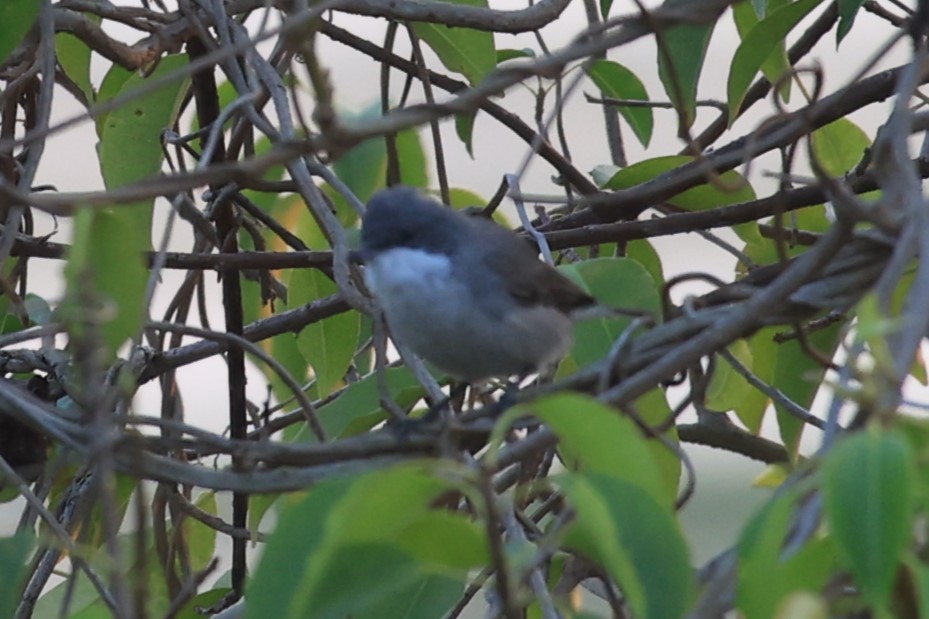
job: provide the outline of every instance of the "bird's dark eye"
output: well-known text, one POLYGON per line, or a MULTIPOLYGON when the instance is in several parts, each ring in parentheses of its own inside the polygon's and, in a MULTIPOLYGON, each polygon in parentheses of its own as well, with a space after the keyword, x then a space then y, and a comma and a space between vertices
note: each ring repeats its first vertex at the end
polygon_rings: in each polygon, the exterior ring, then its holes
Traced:
POLYGON ((414 236, 412 232, 406 228, 402 230, 398 231, 397 245, 400 246, 407 247, 411 246, 414 236))

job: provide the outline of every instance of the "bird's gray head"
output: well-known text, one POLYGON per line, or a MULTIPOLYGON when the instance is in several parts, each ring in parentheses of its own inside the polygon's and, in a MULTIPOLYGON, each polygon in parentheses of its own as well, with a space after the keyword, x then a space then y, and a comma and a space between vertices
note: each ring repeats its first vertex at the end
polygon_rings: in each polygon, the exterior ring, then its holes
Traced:
POLYGON ((396 248, 420 249, 432 253, 452 253, 457 243, 458 222, 454 220, 461 215, 439 205, 413 188, 405 187, 395 187, 378 192, 370 199, 364 216, 361 237, 363 258, 369 259, 383 251, 396 248))

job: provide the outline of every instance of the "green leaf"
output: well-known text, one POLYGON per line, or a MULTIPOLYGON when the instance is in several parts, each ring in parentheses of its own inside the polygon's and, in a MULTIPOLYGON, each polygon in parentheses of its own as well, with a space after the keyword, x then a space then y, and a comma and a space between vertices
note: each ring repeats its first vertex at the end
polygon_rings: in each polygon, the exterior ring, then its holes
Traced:
POLYGON ((51 320, 52 316, 52 310, 49 304, 44 298, 32 293, 27 293, 23 299, 23 303, 30 321, 35 324, 40 325, 48 324, 51 320))
POLYGON ((378 606, 360 613, 356 619, 382 619, 386 618, 409 619, 432 619, 443 616, 461 598, 463 591, 462 582, 458 579, 434 574, 421 577, 409 585, 395 590, 381 599, 378 606))
POLYGON ((396 145, 399 162, 401 182, 405 185, 420 188, 426 188, 429 182, 428 164, 418 131, 411 128, 398 133, 396 137, 396 145))
POLYGON ((915 581, 915 589, 917 592, 917 599, 919 603, 919 617, 925 617, 929 607, 929 567, 914 557, 910 557, 907 561, 907 565, 912 574, 915 581))
POLYGON ((462 559, 456 553, 464 542, 475 544, 477 525, 450 513, 438 518, 430 518, 432 501, 453 487, 433 471, 435 464, 411 463, 369 472, 359 476, 329 479, 317 484, 304 498, 285 507, 248 589, 246 617, 271 616, 284 619, 310 617, 341 619, 353 616, 403 617, 415 601, 405 605, 397 604, 396 593, 405 590, 421 590, 430 577, 438 576, 456 581, 460 587, 468 570, 455 565, 462 559), (418 528, 425 524, 437 525, 444 536, 444 544, 429 543, 427 549, 417 543, 418 528), (453 518, 462 522, 448 526, 453 518), (386 613, 388 606, 397 614, 386 613))
POLYGON ((677 110, 681 111, 686 127, 691 126, 696 118, 696 103, 698 82, 711 36, 716 23, 707 26, 687 24, 679 25, 667 29, 662 32, 664 46, 658 49, 659 76, 667 95, 677 110))
MULTIPOLYGON (((741 402, 755 390, 725 359, 717 358, 714 372, 711 378, 706 394, 706 406, 712 410, 727 412, 738 407, 741 402)), ((729 352, 744 366, 751 369, 753 364, 751 351, 745 340, 738 340, 728 347, 729 352)))
POLYGON ((276 505, 282 495, 270 493, 269 494, 249 495, 248 521, 247 525, 249 529, 258 531, 265 515, 276 505))
POLYGON ((200 609, 212 607, 230 592, 232 588, 224 587, 219 587, 202 592, 191 599, 176 616, 176 619, 202 619, 203 615, 200 609))
MULTIPOLYGON (((781 40, 762 65, 761 70, 770 83, 774 84, 790 67, 786 51, 785 41, 781 40)), ((756 26, 764 14, 756 13, 755 8, 750 0, 744 0, 732 5, 733 16, 741 40, 756 26)), ((792 80, 782 80, 779 93, 784 102, 789 102, 792 80)), ((785 3, 781 2, 768 7, 768 11, 772 11, 785 3)))
MULTIPOLYGON (((63 32, 56 34, 56 56, 65 74, 74 82, 84 95, 88 102, 93 102, 95 98, 94 89, 90 77, 91 50, 85 43, 70 33, 63 32)), ((100 20, 95 16, 85 16, 85 19, 100 20)))
POLYGON ((0 64, 7 60, 10 54, 17 48, 31 28, 37 17, 42 3, 36 0, 4 0, 0 5, 0 64))
POLYGON ((745 616, 760 619, 771 619, 782 615, 784 601, 797 592, 818 592, 835 572, 835 549, 828 539, 815 538, 806 542, 802 547, 785 550, 788 542, 795 497, 792 492, 771 500, 752 519, 743 532, 738 544, 739 563, 737 593, 737 605, 745 616))
POLYGON ((455 124, 456 134, 464 145, 469 156, 474 160, 473 145, 473 129, 477 111, 459 113, 455 115, 455 124))
MULTIPOLYGON (((775 333, 784 329, 764 329, 753 337, 750 344, 753 360, 775 359, 773 375, 767 378, 760 373, 756 363, 755 371, 758 376, 778 389, 797 404, 808 409, 820 387, 826 370, 816 359, 812 358, 804 347, 795 339, 777 343, 773 338, 775 333)), ((786 410, 775 402, 779 428, 781 437, 790 455, 796 456, 802 434, 806 424, 792 415, 786 410)), ((822 329, 807 333, 807 343, 826 358, 831 358, 839 344, 842 324, 835 324, 822 329)))
MULTIPOLYGON (((464 75, 472 86, 477 84, 486 74, 495 69, 497 62, 493 33, 458 27, 454 28, 438 24, 420 22, 414 24, 414 31, 419 38, 432 48, 442 63, 448 70, 464 75)), ((455 4, 470 6, 487 7, 487 0, 442 0, 455 4)))
POLYGON ((611 577, 617 581, 634 616, 643 619, 675 619, 683 616, 690 606, 694 591, 693 571, 690 565, 687 548, 678 524, 667 508, 660 505, 646 492, 627 481, 598 474, 567 474, 559 478, 559 482, 578 516, 565 535, 565 544, 603 565, 611 577))
POLYGON ((35 537, 29 533, 20 533, 10 537, 0 538, 0 565, 4 565, 4 574, 0 581, 0 616, 7 617, 13 617, 17 606, 22 596, 22 589, 29 571, 26 560, 35 545, 35 537))
MULTIPOLYGON (((477 194, 466 189, 454 187, 449 188, 450 205, 454 208, 459 209, 474 207, 482 208, 486 205, 487 201, 477 194)), ((501 221, 495 215, 494 220, 502 224, 506 223, 505 219, 501 221)))
MULTIPOLYGON (((307 362, 297 345, 297 340, 293 333, 284 333, 262 341, 258 344, 263 350, 272 356, 299 381, 307 378, 307 362)), ((262 305, 260 286, 258 282, 247 278, 241 278, 245 323, 272 315, 270 306, 262 305)), ((292 390, 283 381, 275 370, 263 362, 256 362, 257 369, 262 372, 268 381, 276 398, 281 402, 292 397, 292 390)), ((278 301, 276 307, 286 309, 291 307, 278 301)), ((294 307, 302 305, 296 301, 294 307)), ((301 209, 306 210, 305 206, 301 204, 301 209)))
POLYGON ((838 0, 839 23, 836 33, 836 46, 838 46, 848 33, 853 25, 858 12, 865 2, 865 0, 838 0))
MULTIPOLYGON (((644 491, 655 501, 670 511, 677 489, 677 483, 671 489, 665 486, 647 441, 635 423, 616 410, 608 407, 586 396, 575 394, 563 394, 540 399, 514 409, 509 415, 517 417, 530 413, 545 423, 559 438, 558 454, 569 470, 600 474, 627 481, 644 491)), ((500 423, 501 428, 510 424, 500 423)))
POLYGON ((660 388, 655 388, 643 395, 634 402, 641 422, 652 428, 669 426, 662 436, 663 440, 648 440, 646 444, 651 451, 659 472, 669 496, 676 499, 680 485, 682 465, 680 457, 670 446, 675 445, 679 446, 679 438, 675 424, 667 424, 672 414, 664 389, 660 388))
MULTIPOLYGON (((348 385, 338 397, 318 410, 321 423, 331 437, 350 436, 366 431, 384 420, 386 415, 379 403, 381 398, 377 375, 372 373, 361 380, 348 385)), ((384 369, 389 395, 402 407, 411 405, 423 396, 422 388, 406 367, 384 369)), ((304 427, 294 440, 315 440, 311 432, 304 427)))
POLYGON ((878 608, 885 607, 890 603, 895 577, 903 550, 909 540, 913 518, 913 501, 912 490, 915 479, 915 465, 912 451, 900 433, 872 427, 840 441, 826 458, 823 471, 823 490, 826 515, 841 558, 853 575, 865 599, 878 608))
POLYGON ((730 67, 728 82, 728 99, 730 123, 736 118, 747 90, 755 76, 766 61, 800 20, 810 13, 823 0, 797 0, 797 1, 776 10, 758 23, 745 37, 737 49, 730 67))
MULTIPOLYGON (((354 147, 340 157, 333 166, 335 172, 339 179, 349 187, 361 201, 366 202, 378 188, 383 186, 387 160, 387 153, 385 144, 383 139, 369 139, 354 147)), ((362 117, 366 116, 369 112, 365 112, 362 117)))
MULTIPOLYGON (((118 65, 113 64, 104 76, 97 94, 97 102, 100 103, 110 100, 117 95, 128 80, 133 77, 134 73, 118 65)), ((95 123, 98 137, 102 136, 108 113, 97 116, 95 123)))
POLYGON ((530 48, 524 48, 522 49, 498 49, 496 52, 497 63, 500 64, 510 60, 526 58, 535 58, 535 52, 530 48))
POLYGON ((610 179, 614 177, 619 171, 624 169, 612 164, 599 164, 589 171, 591 177, 598 186, 602 188, 606 186, 610 179))
MULTIPOLYGON (((644 85, 634 73, 624 66, 610 60, 596 60, 588 67, 588 75, 600 90, 604 96, 624 100, 631 100, 648 101, 648 96, 644 85)), ((653 128, 653 114, 651 108, 645 107, 637 107, 619 106, 618 110, 632 128, 640 143, 646 148, 649 144, 653 128)))
MULTIPOLYGON (((355 310, 350 310, 310 324, 303 328, 297 335, 297 346, 303 356, 313 367, 316 379, 315 394, 319 398, 327 396, 343 378, 355 354, 360 332, 360 314, 355 310)), ((292 302, 304 303, 331 295, 338 291, 337 285, 318 269, 295 269, 290 272, 288 287, 292 302)))
POLYGON ((68 289, 60 310, 71 336, 78 339, 101 337, 108 358, 112 358, 123 343, 138 334, 144 319, 144 295, 148 273, 140 251, 150 248, 149 226, 145 228, 144 240, 139 228, 149 223, 150 211, 142 214, 141 221, 133 223, 130 217, 146 207, 123 207, 116 211, 80 210, 74 218, 73 240, 65 270, 68 289), (85 308, 98 306, 104 318, 99 332, 86 329, 85 308))
MULTIPOLYGON (((826 369, 795 339, 779 343, 774 340, 775 334, 788 331, 784 327, 762 329, 749 339, 753 364, 753 371, 760 379, 777 388, 797 404, 808 409, 821 386, 826 369)), ((806 424, 775 404, 781 437, 791 456, 795 457, 806 424)), ((808 344, 826 358, 831 358, 840 343, 842 324, 838 323, 821 329, 810 331, 806 337, 808 344)), ((806 230, 823 231, 830 225, 824 216, 824 208, 820 205, 795 211, 792 215, 798 228, 806 230)), ((757 429, 763 409, 767 406, 767 398, 758 393, 749 396, 736 410, 750 428, 757 429)), ((779 259, 777 250, 773 242, 766 240, 759 244, 753 243, 746 246, 745 253, 757 264, 776 263, 779 259)), ((808 248, 801 246, 788 248, 788 256, 797 256, 808 248)))
POLYGON ((813 154, 829 176, 838 177, 843 175, 858 164, 871 142, 866 133, 854 123, 846 118, 841 118, 814 131, 811 135, 813 154))
POLYGON ((484 533, 479 523, 467 520, 452 512, 444 511, 428 511, 419 516, 415 521, 411 522, 394 538, 398 545, 411 555, 425 561, 455 567, 466 570, 476 565, 484 564, 490 561, 488 550, 484 542, 484 533))
MULTIPOLYGON (((215 555, 217 532, 215 528, 211 527, 192 517, 187 517, 181 525, 184 535, 185 542, 190 555, 191 569, 198 571, 204 570, 208 565, 215 555)), ((206 513, 215 516, 219 515, 215 492, 210 491, 201 493, 193 504, 206 513)))
MULTIPOLYGON (((742 398, 736 402, 732 410, 749 431, 756 434, 760 433, 763 420, 769 404, 768 396, 752 386, 750 389, 741 390, 742 398)), ((768 344, 756 344, 755 338, 767 337, 771 345, 775 342, 771 339, 774 333, 773 329, 769 331, 760 331, 754 336, 748 340, 748 356, 751 360, 750 368, 755 375, 769 383, 773 382, 777 364, 777 348, 773 348, 768 344), (770 355, 764 357, 758 356, 760 350, 769 351, 770 355)), ((717 366, 728 365, 725 361, 719 360, 717 366)))
MULTIPOLYGON (((606 306, 641 311, 658 318, 661 310, 659 293, 652 278, 641 264, 628 258, 599 258, 562 266, 560 270, 575 281, 586 291, 606 306)), ((601 359, 607 355, 615 340, 633 320, 628 317, 591 319, 579 322, 575 328, 575 344, 570 355, 580 367, 601 359)))
POLYGON ((600 8, 601 18, 605 21, 608 17, 614 0, 600 0, 599 4, 600 8))
MULTIPOLYGON (((666 201, 671 204, 687 210, 704 210, 732 204, 755 200, 755 193, 744 177, 731 170, 720 175, 717 183, 701 185, 685 191, 666 201)), ((639 162, 617 172, 605 185, 606 189, 625 189, 650 180, 661 174, 691 162, 693 158, 685 156, 663 156, 639 162)))
MULTIPOLYGON (((118 523, 122 522, 128 509, 133 493, 138 489, 139 479, 127 475, 119 474, 115 476, 115 486, 110 490, 114 504, 105 508, 110 510, 108 516, 118 523)), ((87 518, 88 523, 82 531, 82 542, 88 546, 99 550, 105 544, 107 537, 103 514, 104 506, 101 501, 96 501, 89 507, 91 511, 87 518)), ((39 529, 50 536, 51 532, 45 530, 45 524, 39 529)), ((67 491, 66 487, 61 489, 67 491)))
POLYGON ((650 276, 657 287, 661 287, 665 281, 660 254, 656 250, 649 239, 634 239, 626 244, 625 253, 627 258, 634 260, 643 266, 650 276))
MULTIPOLYGON (((80 329, 76 324, 89 301, 101 302, 108 309, 100 315, 110 319, 101 321, 100 332, 110 356, 114 355, 121 344, 138 333, 144 318, 143 298, 148 274, 142 253, 151 247, 152 199, 118 206, 108 210, 81 209, 75 218, 75 234, 66 269, 68 288, 65 304, 71 307, 71 329, 80 329)), ((98 149, 102 175, 107 189, 113 189, 158 174, 162 166, 161 132, 174 124, 186 80, 181 79, 132 101, 108 114, 103 122, 98 149)), ((181 70, 187 63, 186 56, 165 56, 149 77, 153 79, 181 70)), ((144 83, 143 76, 133 75, 122 84, 119 93, 132 91, 144 83)))
MULTIPOLYGON (((116 543, 128 574, 139 574, 146 588, 146 616, 165 616, 172 601, 168 593, 161 561, 154 560, 157 555, 150 537, 145 540, 146 544, 140 554, 138 534, 135 530, 117 535, 116 543)), ((64 601, 68 600, 69 618, 92 619, 113 617, 111 612, 83 571, 77 571, 74 584, 67 580, 53 587, 39 598, 34 615, 36 618, 59 617, 64 601)), ((91 556, 85 556, 93 569, 99 573, 104 573, 106 569, 112 569, 113 561, 107 549, 100 548, 91 556)), ((175 553, 175 562, 180 562, 179 553, 175 553)), ((99 513, 93 517, 99 522, 99 513)))

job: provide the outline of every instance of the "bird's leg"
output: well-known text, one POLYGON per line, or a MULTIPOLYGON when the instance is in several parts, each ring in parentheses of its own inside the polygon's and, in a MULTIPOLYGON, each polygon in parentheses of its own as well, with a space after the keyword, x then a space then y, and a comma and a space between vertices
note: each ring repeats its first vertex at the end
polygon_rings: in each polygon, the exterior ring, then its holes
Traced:
POLYGON ((398 420, 392 419, 387 422, 386 428, 396 434, 400 439, 405 439, 416 433, 431 432, 447 424, 443 423, 454 416, 455 401, 460 403, 469 384, 462 382, 453 385, 448 395, 433 403, 421 417, 398 420))
POLYGON ((459 421, 464 422, 472 421, 479 418, 489 418, 494 419, 511 407, 518 403, 518 397, 520 390, 520 386, 523 378, 521 377, 516 380, 507 380, 502 389, 502 394, 498 399, 487 404, 478 409, 471 409, 459 417, 459 421))
POLYGON ((454 414, 454 403, 462 401, 468 387, 470 383, 464 382, 457 382, 451 388, 448 396, 441 399, 430 407, 424 415, 420 418, 420 422, 427 423, 438 421, 442 416, 443 411, 447 411, 449 417, 454 414))

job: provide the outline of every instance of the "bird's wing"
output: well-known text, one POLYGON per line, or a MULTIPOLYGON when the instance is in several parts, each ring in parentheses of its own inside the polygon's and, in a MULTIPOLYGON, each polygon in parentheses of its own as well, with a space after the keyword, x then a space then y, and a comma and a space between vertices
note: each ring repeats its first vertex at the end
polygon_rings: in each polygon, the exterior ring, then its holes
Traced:
POLYGON ((485 266, 497 274, 506 285, 509 293, 519 302, 525 305, 543 305, 553 307, 565 312, 594 304, 595 300, 576 284, 550 265, 539 260, 538 256, 529 243, 514 233, 488 220, 475 218, 474 224, 494 229, 490 232, 495 242, 485 256, 485 266), (514 270, 520 275, 515 278, 511 277, 514 270))

